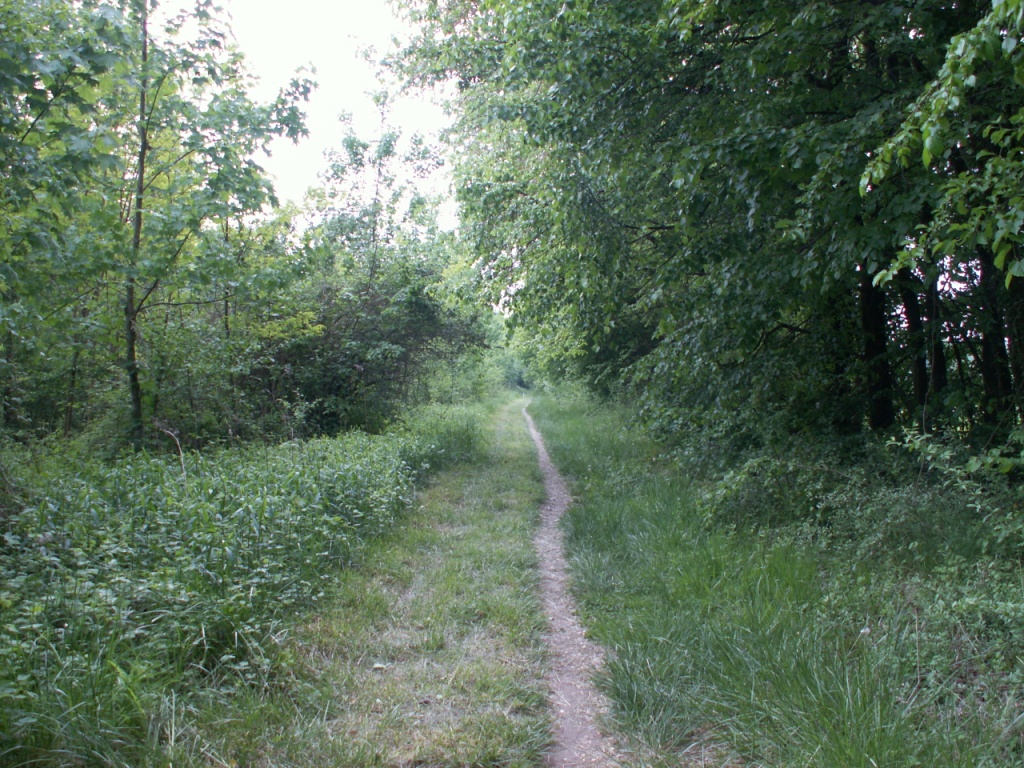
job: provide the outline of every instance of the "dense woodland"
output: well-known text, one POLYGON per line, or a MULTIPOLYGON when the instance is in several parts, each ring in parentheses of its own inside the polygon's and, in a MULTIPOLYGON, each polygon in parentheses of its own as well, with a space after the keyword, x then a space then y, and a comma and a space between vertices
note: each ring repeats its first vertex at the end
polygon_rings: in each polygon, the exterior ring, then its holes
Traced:
POLYGON ((580 372, 600 392, 628 391, 643 400, 648 421, 668 433, 689 428, 764 429, 766 420, 790 430, 884 431, 896 426, 1006 437, 1018 424, 1024 371, 1022 333, 1020 237, 1023 52, 1018 45, 1022 6, 1015 2, 551 2, 413 3, 425 31, 402 63, 418 82, 456 81, 460 90, 459 190, 466 236, 473 242, 493 300, 512 311, 525 344, 544 369, 580 372))
MULTIPOLYGON (((437 406, 478 401, 500 384, 543 388, 608 411, 625 406, 635 431, 654 441, 640 460, 610 439, 555 455, 579 481, 583 505, 619 500, 569 528, 598 630, 624 644, 610 687, 619 713, 649 740, 678 744, 732 715, 708 693, 730 683, 700 679, 758 628, 664 588, 650 611, 723 631, 695 672, 681 653, 659 668, 645 621, 614 629, 614 567, 646 573, 639 591, 691 566, 674 566, 685 537, 657 537, 642 550, 601 554, 611 539, 628 548, 656 528, 709 537, 723 562, 748 559, 750 584, 795 582, 763 645, 781 649, 806 621, 800 653, 832 653, 824 678, 892 673, 881 687, 849 695, 891 704, 877 732, 910 734, 891 748, 886 765, 1019 765, 1024 758, 1019 701, 1024 700, 1024 520, 1020 495, 1024 436, 1024 1, 402 0, 416 34, 384 62, 403 85, 446 93, 455 123, 441 148, 389 126, 381 93, 382 132, 362 138, 345 126, 304 204, 281 207, 257 158, 275 137, 303 140, 303 106, 316 84, 300 73, 271 103, 259 103, 222 11, 210 0, 173 19, 153 0, 0 0, 0 764, 159 765, 188 762, 168 740, 167 693, 213 709, 242 690, 264 695, 293 673, 279 628, 329 592, 325 582, 408 510, 416 482, 441 465, 483 456, 480 413, 437 406), (445 232, 415 180, 449 163, 461 214, 459 232, 445 232), (699 703, 710 708, 670 737, 654 726, 699 703), (670 479, 645 502, 650 477, 670 479)), ((753 765, 882 765, 856 745, 829 763, 784 723, 775 746, 761 731, 774 715, 757 712, 723 735, 753 765)))
POLYGON ((606 681, 620 717, 657 744, 691 745, 717 733, 751 765, 1021 765, 1024 524, 1020 492, 1024 403, 1024 46, 1024 4, 1017 1, 555 0, 472 2, 408 2, 422 34, 395 62, 414 84, 445 84, 456 91, 455 170, 465 238, 486 299, 509 315, 515 345, 537 378, 576 377, 596 396, 625 403, 672 457, 661 476, 635 467, 635 448, 552 417, 541 428, 567 437, 555 460, 580 480, 582 505, 567 529, 595 634, 618 654, 606 681))
POLYGON ((423 388, 423 366, 489 340, 481 316, 462 303, 469 279, 514 322, 520 347, 541 375, 582 375, 597 392, 639 396, 647 422, 667 435, 693 427, 734 433, 777 428, 845 433, 905 427, 971 437, 990 447, 1013 437, 1024 402, 1018 245, 1022 220, 1019 13, 1017 3, 648 3, 412 4, 407 10, 424 31, 392 64, 413 84, 458 84, 454 158, 463 220, 462 244, 436 228, 431 207, 407 180, 441 162, 435 151, 392 131, 369 140, 346 136, 305 209, 266 213, 276 200, 253 155, 275 135, 302 139, 302 103, 315 84, 297 78, 269 105, 250 100, 244 63, 211 3, 153 32, 146 4, 44 3, 5 5, 3 154, 3 422, 5 434, 21 439, 89 433, 97 443, 144 445, 169 430, 195 445, 264 434, 331 433, 351 426, 378 426, 390 409, 423 388))

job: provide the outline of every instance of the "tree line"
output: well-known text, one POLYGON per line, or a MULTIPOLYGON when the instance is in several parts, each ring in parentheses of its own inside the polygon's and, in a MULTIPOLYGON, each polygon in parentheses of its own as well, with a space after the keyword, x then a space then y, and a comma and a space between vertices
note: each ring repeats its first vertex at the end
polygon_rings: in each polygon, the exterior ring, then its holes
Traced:
POLYGON ((484 332, 479 315, 445 299, 440 288, 453 245, 436 226, 432 203, 416 192, 411 175, 435 167, 439 158, 419 141, 385 125, 380 136, 365 140, 339 125, 339 149, 326 163, 320 187, 303 208, 281 209, 258 158, 278 136, 298 141, 305 135, 303 107, 316 85, 300 73, 266 104, 254 100, 243 54, 234 46, 224 12, 210 0, 200 0, 178 15, 170 15, 153 0, 18 0, 0 5, 0 400, 4 434, 23 440, 56 433, 107 448, 170 445, 168 435, 190 445, 251 437, 333 433, 350 427, 379 428, 400 403, 419 395, 426 371, 478 342, 484 332))
POLYGON ((531 3, 412 0, 405 7, 422 31, 402 63, 411 82, 456 84, 461 119, 458 185, 466 232, 475 246, 486 292, 515 317, 524 347, 540 368, 579 372, 598 390, 634 392, 652 423, 669 433, 691 426, 778 424, 789 430, 887 430, 901 423, 926 430, 1009 434, 1024 409, 1024 263, 1020 259, 1024 65, 1021 2, 742 0, 535 0, 531 3))

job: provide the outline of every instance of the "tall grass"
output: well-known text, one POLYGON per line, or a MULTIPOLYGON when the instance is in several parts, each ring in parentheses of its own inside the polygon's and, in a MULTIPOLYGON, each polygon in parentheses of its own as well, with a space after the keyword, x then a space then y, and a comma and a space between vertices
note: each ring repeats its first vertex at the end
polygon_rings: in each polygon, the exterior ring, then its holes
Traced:
POLYGON ((567 540, 573 563, 574 585, 593 634, 613 651, 604 682, 622 724, 668 754, 704 738, 735 751, 745 765, 846 767, 905 766, 1001 766, 1022 764, 1019 740, 1014 731, 1015 701, 1006 675, 998 692, 983 681, 974 689, 953 675, 929 674, 928 659, 921 658, 924 629, 917 613, 898 610, 900 590, 923 589, 924 577, 866 575, 854 558, 833 560, 838 550, 780 529, 744 527, 708 514, 718 487, 690 480, 684 468, 651 461, 658 448, 624 427, 623 413, 590 404, 541 401, 532 406, 556 463, 573 477, 578 502, 567 516, 567 540))
POLYGON ((478 421, 471 412, 459 412, 449 420, 437 412, 409 421, 399 433, 376 438, 356 433, 336 438, 171 457, 131 456, 110 464, 81 460, 72 465, 12 453, 7 460, 21 488, 22 505, 0 523, 0 765, 159 765, 173 754, 182 711, 177 701, 197 698, 200 691, 260 690, 276 684, 292 662, 287 640, 290 625, 320 600, 337 570, 354 561, 367 541, 387 531, 412 502, 414 480, 433 465, 470 458, 480 442, 478 421))

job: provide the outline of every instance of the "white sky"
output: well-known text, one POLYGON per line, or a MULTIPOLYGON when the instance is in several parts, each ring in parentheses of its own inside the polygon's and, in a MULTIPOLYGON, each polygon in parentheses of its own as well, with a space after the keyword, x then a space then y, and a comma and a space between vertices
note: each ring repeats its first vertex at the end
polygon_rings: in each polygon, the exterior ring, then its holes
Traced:
MULTIPOLYGON (((306 108, 310 137, 296 147, 286 140, 274 143, 272 156, 261 163, 275 179, 275 188, 281 201, 300 202, 307 188, 317 185, 317 173, 324 167, 323 152, 338 145, 343 132, 337 118, 341 112, 351 112, 356 133, 362 138, 371 138, 379 127, 379 113, 368 93, 378 89, 373 66, 362 59, 360 50, 372 45, 378 52, 377 58, 389 49, 392 36, 404 37, 409 34, 386 0, 221 0, 232 19, 231 25, 240 49, 246 54, 250 71, 262 80, 254 95, 260 101, 270 100, 294 75, 301 66, 315 66, 318 86, 306 108)), ((392 108, 391 122, 407 134, 417 131, 429 135, 446 124, 441 108, 422 98, 403 100, 392 108)))

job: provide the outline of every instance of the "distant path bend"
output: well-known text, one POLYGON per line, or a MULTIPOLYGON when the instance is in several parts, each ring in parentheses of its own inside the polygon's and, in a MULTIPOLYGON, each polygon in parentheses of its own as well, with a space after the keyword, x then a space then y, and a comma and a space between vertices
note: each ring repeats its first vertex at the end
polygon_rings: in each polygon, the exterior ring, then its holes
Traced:
POLYGON ((564 553, 559 519, 572 502, 565 480, 551 461, 541 436, 525 406, 522 412, 536 447, 548 497, 541 510, 541 524, 535 539, 540 565, 542 599, 549 624, 547 640, 551 666, 547 676, 555 718, 555 744, 547 759, 548 768, 602 768, 622 765, 624 761, 611 738, 600 731, 597 724, 600 716, 608 712, 608 701, 594 686, 592 679, 603 663, 603 651, 586 637, 577 617, 574 602, 568 588, 568 568, 564 553))

